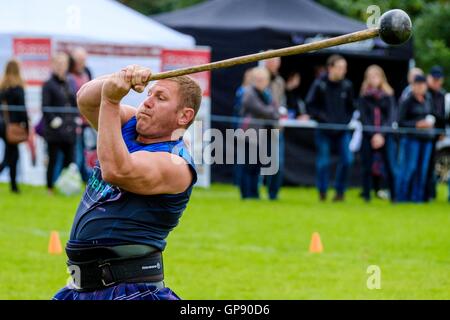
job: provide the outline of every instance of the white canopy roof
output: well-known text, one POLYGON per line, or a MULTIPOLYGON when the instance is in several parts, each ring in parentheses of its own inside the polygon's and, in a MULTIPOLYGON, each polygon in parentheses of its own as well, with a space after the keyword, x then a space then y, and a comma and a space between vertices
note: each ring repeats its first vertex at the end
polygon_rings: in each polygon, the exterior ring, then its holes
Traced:
POLYGON ((0 36, 5 35, 29 37, 51 37, 57 40, 91 42, 113 44, 155 46, 175 48, 192 48, 195 44, 194 38, 171 29, 113 0, 0 0, 0 36))

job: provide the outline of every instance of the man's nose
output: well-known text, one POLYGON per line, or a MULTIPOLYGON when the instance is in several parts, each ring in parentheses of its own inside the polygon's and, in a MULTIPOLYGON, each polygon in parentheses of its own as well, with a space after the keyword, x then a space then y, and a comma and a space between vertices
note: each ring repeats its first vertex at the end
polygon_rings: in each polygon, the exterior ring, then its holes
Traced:
POLYGON ((154 101, 152 97, 151 96, 149 97, 145 100, 144 105, 145 107, 150 109, 153 108, 154 104, 154 101))

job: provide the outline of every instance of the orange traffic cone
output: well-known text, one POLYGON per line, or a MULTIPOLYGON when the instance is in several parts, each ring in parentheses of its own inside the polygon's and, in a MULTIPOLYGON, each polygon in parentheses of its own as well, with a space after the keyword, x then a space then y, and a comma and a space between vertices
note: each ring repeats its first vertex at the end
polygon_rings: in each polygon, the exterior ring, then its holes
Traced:
POLYGON ((309 252, 314 253, 319 253, 323 252, 323 246, 321 241, 320 236, 318 232, 314 232, 312 235, 311 241, 309 249, 309 252))
POLYGON ((49 254, 58 255, 62 253, 62 247, 59 235, 60 234, 56 231, 52 231, 50 237, 50 239, 48 247, 48 252, 49 254))

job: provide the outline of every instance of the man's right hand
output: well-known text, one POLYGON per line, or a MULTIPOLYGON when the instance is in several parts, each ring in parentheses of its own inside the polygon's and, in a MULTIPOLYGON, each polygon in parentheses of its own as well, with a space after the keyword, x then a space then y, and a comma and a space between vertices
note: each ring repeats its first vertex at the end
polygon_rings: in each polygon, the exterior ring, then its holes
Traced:
POLYGON ((424 119, 423 120, 417 121, 416 124, 416 128, 419 129, 430 129, 434 127, 433 124, 432 124, 428 121, 424 119))

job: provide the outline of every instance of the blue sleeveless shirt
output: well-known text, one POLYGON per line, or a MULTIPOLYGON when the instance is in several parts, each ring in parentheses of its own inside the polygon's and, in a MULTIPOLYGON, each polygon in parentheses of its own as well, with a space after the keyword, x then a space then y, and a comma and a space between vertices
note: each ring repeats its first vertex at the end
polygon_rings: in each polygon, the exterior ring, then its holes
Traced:
POLYGON ((140 151, 173 153, 184 159, 190 168, 193 175, 193 181, 187 190, 178 194, 140 195, 128 192, 105 182, 102 178, 99 162, 96 164, 78 208, 76 214, 72 228, 69 244, 90 246, 100 245, 135 244, 144 244, 152 246, 162 251, 166 245, 166 239, 169 233, 177 224, 189 200, 192 190, 197 178, 194 162, 183 140, 162 142, 151 144, 143 144, 136 141, 136 118, 132 117, 122 128, 122 136, 130 153, 140 151))

